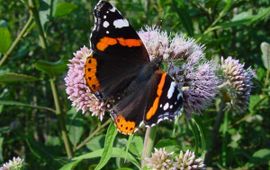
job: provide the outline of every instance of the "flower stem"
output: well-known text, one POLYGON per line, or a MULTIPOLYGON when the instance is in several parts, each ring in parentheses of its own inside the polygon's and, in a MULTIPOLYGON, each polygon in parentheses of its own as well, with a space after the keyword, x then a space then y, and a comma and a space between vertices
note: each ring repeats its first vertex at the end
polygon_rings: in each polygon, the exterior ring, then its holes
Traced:
POLYGON ((54 102, 55 106, 56 114, 58 118, 61 134, 62 140, 63 140, 66 152, 69 159, 72 158, 72 150, 70 144, 69 137, 68 139, 67 131, 65 126, 64 115, 61 111, 59 102, 59 98, 57 92, 55 84, 55 80, 54 78, 50 78, 50 84, 52 91, 54 102))
POLYGON ((6 60, 11 53, 14 49, 25 34, 32 24, 33 22, 33 17, 31 13, 30 15, 27 22, 26 23, 23 28, 18 35, 11 45, 8 50, 5 54, 1 59, 0 62, 0 66, 2 66, 2 65, 6 60))
POLYGON ((141 163, 141 167, 143 168, 145 164, 145 159, 150 156, 151 152, 153 149, 155 139, 156 135, 156 131, 157 127, 153 126, 155 127, 148 127, 145 134, 144 145, 142 153, 141 163))
POLYGON ((214 155, 217 151, 220 145, 219 131, 222 121, 224 117, 224 112, 225 104, 222 100, 217 106, 217 111, 218 109, 217 115, 215 121, 215 123, 213 127, 211 138, 211 146, 209 150, 207 152, 205 156, 205 164, 210 164, 214 155))
POLYGON ((30 13, 33 15, 34 19, 39 31, 39 35, 41 46, 41 47, 46 50, 45 51, 46 55, 48 54, 47 47, 48 47, 47 42, 45 37, 45 33, 41 24, 41 23, 38 11, 36 7, 36 4, 34 0, 28 0, 29 10, 30 8, 30 13))
POLYGON ((225 168, 226 167, 227 161, 227 149, 226 151, 227 143, 227 139, 228 123, 228 111, 226 111, 224 115, 223 127, 222 132, 222 164, 225 168))
POLYGON ((95 131, 90 134, 89 135, 88 137, 81 142, 78 146, 73 149, 75 153, 76 150, 78 150, 84 146, 95 136, 102 130, 103 130, 105 126, 109 125, 111 121, 111 119, 108 120, 100 126, 97 127, 95 131))

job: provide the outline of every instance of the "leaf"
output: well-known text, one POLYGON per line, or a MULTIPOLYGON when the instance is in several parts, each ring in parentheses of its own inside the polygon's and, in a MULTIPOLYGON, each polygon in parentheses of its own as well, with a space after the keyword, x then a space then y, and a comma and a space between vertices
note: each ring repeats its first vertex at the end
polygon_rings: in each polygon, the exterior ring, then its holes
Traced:
POLYGON ((103 148, 102 147, 101 143, 104 143, 105 135, 103 134, 100 135, 95 137, 86 144, 87 148, 93 151, 103 148))
POLYGON ((264 149, 261 149, 255 152, 252 156, 252 162, 254 162, 256 164, 267 164, 270 159, 270 149, 266 148, 262 148, 264 149))
POLYGON ((39 16, 41 25, 44 31, 46 30, 45 28, 45 24, 49 21, 51 8, 50 6, 51 6, 53 1, 47 0, 41 0, 40 3, 40 7, 38 13, 39 11, 39 16))
POLYGON ((183 2, 185 1, 179 1, 173 0, 173 5, 172 5, 175 10, 177 13, 179 17, 180 18, 183 25, 190 36, 193 36, 194 30, 193 26, 192 19, 189 14, 190 12, 186 9, 188 9, 185 3, 183 2))
POLYGON ((40 71, 41 71, 51 76, 60 75, 58 74, 63 74, 65 71, 67 67, 67 62, 66 62, 62 59, 59 60, 55 62, 52 62, 41 60, 35 63, 34 67, 40 71))
POLYGON ((72 146, 76 146, 80 139, 83 133, 84 129, 83 126, 84 128, 84 122, 81 118, 77 117, 76 118, 72 120, 68 120, 67 126, 69 138, 71 142, 74 145, 72 146))
POLYGON ((10 83, 25 82, 30 82, 38 80, 38 79, 32 76, 27 75, 23 74, 16 73, 10 72, 0 72, 0 83, 10 83))
POLYGON ((36 106, 29 104, 27 104, 15 101, 6 101, 0 100, 0 105, 8 105, 15 106, 30 107, 40 109, 49 110, 47 111, 56 112, 52 109, 47 107, 41 106, 36 106))
POLYGON ((262 60, 265 68, 269 70, 270 70, 270 44, 265 42, 262 42, 260 46, 261 47, 262 55, 262 60))
POLYGON ((65 2, 59 2, 61 3, 57 3, 55 10, 53 14, 54 17, 61 17, 69 14, 74 11, 77 7, 76 5, 71 3, 65 2))
MULTIPOLYGON (((71 162, 63 166, 60 170, 70 170, 76 166, 73 165, 77 164, 76 165, 81 161, 88 159, 92 159, 94 158, 101 157, 103 154, 105 149, 101 149, 85 154, 81 155, 77 157, 74 157, 71 162), (70 169, 61 169, 64 167, 73 167, 70 169)), ((140 168, 140 165, 136 159, 129 153, 128 152, 127 156, 124 154, 122 154, 126 152, 122 149, 118 148, 113 147, 115 148, 112 148, 110 153, 111 157, 118 158, 120 158, 125 159, 129 161, 138 168, 140 168)))
POLYGON ((62 167, 61 168, 60 170, 72 170, 79 164, 81 160, 77 160, 66 164, 62 167))
POLYGON ((0 137, 0 162, 3 162, 3 142, 4 138, 2 137, 0 137))
POLYGON ((140 158, 142 154, 143 146, 143 141, 142 137, 138 136, 134 136, 131 143, 129 147, 129 151, 135 155, 140 158))
POLYGON ((6 21, 2 20, 0 22, 0 53, 5 54, 8 50, 11 44, 11 36, 9 31, 7 25, 6 21))
POLYGON ((98 164, 95 169, 95 170, 99 170, 103 168, 109 160, 111 158, 111 154, 113 146, 113 143, 117 134, 117 131, 113 122, 109 125, 106 135, 104 145, 104 150, 102 154, 101 158, 98 164))

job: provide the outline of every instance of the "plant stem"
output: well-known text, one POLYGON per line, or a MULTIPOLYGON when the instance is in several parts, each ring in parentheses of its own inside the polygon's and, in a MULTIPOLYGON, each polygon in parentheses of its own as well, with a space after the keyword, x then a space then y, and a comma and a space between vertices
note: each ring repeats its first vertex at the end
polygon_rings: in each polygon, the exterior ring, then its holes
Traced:
POLYGON ((23 28, 18 35, 11 45, 8 50, 4 55, 2 59, 0 61, 0 66, 2 66, 2 65, 6 60, 11 53, 17 45, 19 41, 20 41, 27 31, 29 27, 30 27, 33 22, 33 17, 31 13, 30 15, 27 22, 26 23, 23 28))
POLYGON ((86 145, 91 139, 99 133, 102 129, 109 124, 110 124, 111 120, 110 118, 109 120, 108 120, 100 126, 97 127, 95 131, 90 134, 89 135, 88 137, 81 142, 78 146, 73 149, 74 152, 79 149, 86 145))
POLYGON ((213 127, 211 138, 211 143, 212 143, 210 148, 207 152, 205 156, 205 164, 208 164, 212 162, 212 160, 214 153, 218 150, 220 142, 219 137, 219 132, 220 126, 222 122, 224 115, 224 111, 225 105, 223 101, 221 101, 221 102, 217 107, 218 112, 215 121, 215 123, 213 127))
POLYGON ((145 134, 144 145, 142 153, 141 164, 142 169, 145 165, 145 159, 150 156, 151 152, 153 148, 156 135, 156 131, 157 127, 153 126, 155 127, 148 127, 145 134))
POLYGON ((64 115, 61 111, 59 102, 59 98, 57 92, 55 84, 55 82, 54 78, 50 78, 50 84, 52 91, 55 107, 57 117, 58 117, 62 139, 63 140, 66 152, 69 159, 72 158, 72 150, 70 144, 69 137, 68 139, 67 131, 65 126, 64 115))
POLYGON ((226 111, 224 115, 223 127, 222 132, 222 164, 225 168, 226 167, 227 159, 227 149, 226 151, 227 144, 227 139, 228 123, 228 111, 226 111))
POLYGON ((48 47, 47 42, 45 37, 45 33, 41 24, 39 15, 38 11, 36 7, 35 1, 31 0, 29 0, 28 3, 31 14, 34 16, 35 22, 38 28, 39 32, 40 39, 41 45, 42 48, 45 49, 46 56, 48 54, 47 47, 48 47))

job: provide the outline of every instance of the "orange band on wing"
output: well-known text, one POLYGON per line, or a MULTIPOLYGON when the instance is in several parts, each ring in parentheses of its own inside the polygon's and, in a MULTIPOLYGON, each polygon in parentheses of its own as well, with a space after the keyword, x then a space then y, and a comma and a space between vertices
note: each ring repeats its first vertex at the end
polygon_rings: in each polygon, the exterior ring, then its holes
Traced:
POLYGON ((117 40, 114 38, 108 37, 105 37, 101 38, 99 42, 98 42, 96 46, 98 50, 103 51, 108 47, 112 45, 113 45, 117 44, 117 40))
POLYGON ((118 41, 120 45, 124 46, 133 47, 137 47, 142 45, 142 41, 139 39, 131 39, 117 38, 118 41))
POLYGON ((157 95, 153 103, 153 104, 149 110, 146 114, 146 119, 149 120, 154 116, 158 108, 160 97, 161 97, 163 88, 165 83, 166 77, 166 73, 162 73, 162 75, 160 81, 158 85, 157 91, 157 95))
POLYGON ((115 121, 116 126, 119 131, 124 134, 129 135, 133 133, 135 129, 135 122, 133 121, 128 121, 120 114, 116 116, 115 121))
POLYGON ((139 39, 132 39, 116 38, 108 37, 104 37, 100 39, 96 46, 98 50, 103 51, 110 46, 112 46, 118 44, 122 46, 133 47, 138 47, 142 45, 142 41, 139 39))
POLYGON ((88 57, 85 64, 85 77, 87 84, 93 93, 94 92, 95 92, 99 90, 100 86, 100 84, 96 76, 97 66, 97 62, 95 58, 94 59, 92 55, 88 57))

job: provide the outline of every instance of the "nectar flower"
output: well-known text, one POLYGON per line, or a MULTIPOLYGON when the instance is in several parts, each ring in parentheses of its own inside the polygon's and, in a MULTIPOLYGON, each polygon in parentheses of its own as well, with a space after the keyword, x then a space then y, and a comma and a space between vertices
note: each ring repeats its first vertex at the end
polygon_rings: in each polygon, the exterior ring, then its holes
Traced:
POLYGON ((168 153, 164 148, 158 149, 154 148, 154 152, 150 158, 146 158, 145 163, 146 161, 146 166, 152 169, 153 170, 173 170, 173 162, 172 153, 168 153))
POLYGON ((252 79, 254 76, 253 72, 249 67, 246 71, 244 68, 244 64, 240 64, 238 60, 232 59, 232 57, 228 57, 228 58, 224 60, 225 59, 221 58, 221 70, 223 71, 224 79, 224 84, 226 88, 224 88, 226 92, 226 96, 228 97, 227 102, 228 100, 231 104, 232 109, 237 110, 235 111, 243 112, 247 109, 249 101, 251 89, 252 87, 252 79))
POLYGON ((202 58, 204 57, 203 46, 196 44, 194 39, 190 38, 185 38, 184 35, 178 34, 172 39, 170 46, 171 55, 170 56, 171 59, 182 59, 187 62, 187 64, 190 68, 190 66, 195 64, 196 63, 202 58))
POLYGON ((24 168, 24 160, 19 157, 15 158, 17 157, 12 157, 14 158, 10 160, 2 165, 2 167, 0 167, 0 170, 23 170, 24 168))
POLYGON ((91 114, 97 116, 101 121, 104 115, 105 109, 105 108, 104 104, 97 99, 91 92, 89 88, 86 84, 86 82, 84 78, 84 66, 86 59, 91 53, 91 52, 88 48, 84 46, 84 47, 75 53, 74 52, 74 57, 70 60, 68 65, 69 69, 67 74, 65 78, 66 90, 67 95, 68 93, 68 97, 72 102, 72 106, 73 106, 78 110, 82 110, 83 113, 89 111, 93 113, 91 114))
POLYGON ((183 84, 182 86, 184 101, 183 107, 185 112, 188 117, 190 117, 192 112, 195 113, 199 113, 209 105, 213 100, 217 93, 219 80, 215 74, 216 68, 212 65, 215 65, 211 62, 208 62, 201 65, 199 65, 197 69, 191 69, 193 70, 186 69, 181 79, 183 84))
POLYGON ((153 26, 154 27, 149 27, 149 26, 145 28, 145 30, 142 29, 142 30, 138 32, 138 33, 144 44, 148 52, 150 59, 151 60, 152 60, 157 57, 160 57, 165 59, 168 58, 170 53, 169 48, 169 42, 168 33, 164 31, 162 31, 158 28, 153 26))
POLYGON ((176 157, 176 161, 174 166, 176 170, 202 170, 206 169, 205 164, 204 164, 202 159, 200 158, 196 158, 194 152, 188 150, 184 153, 181 151, 179 155, 176 157))

